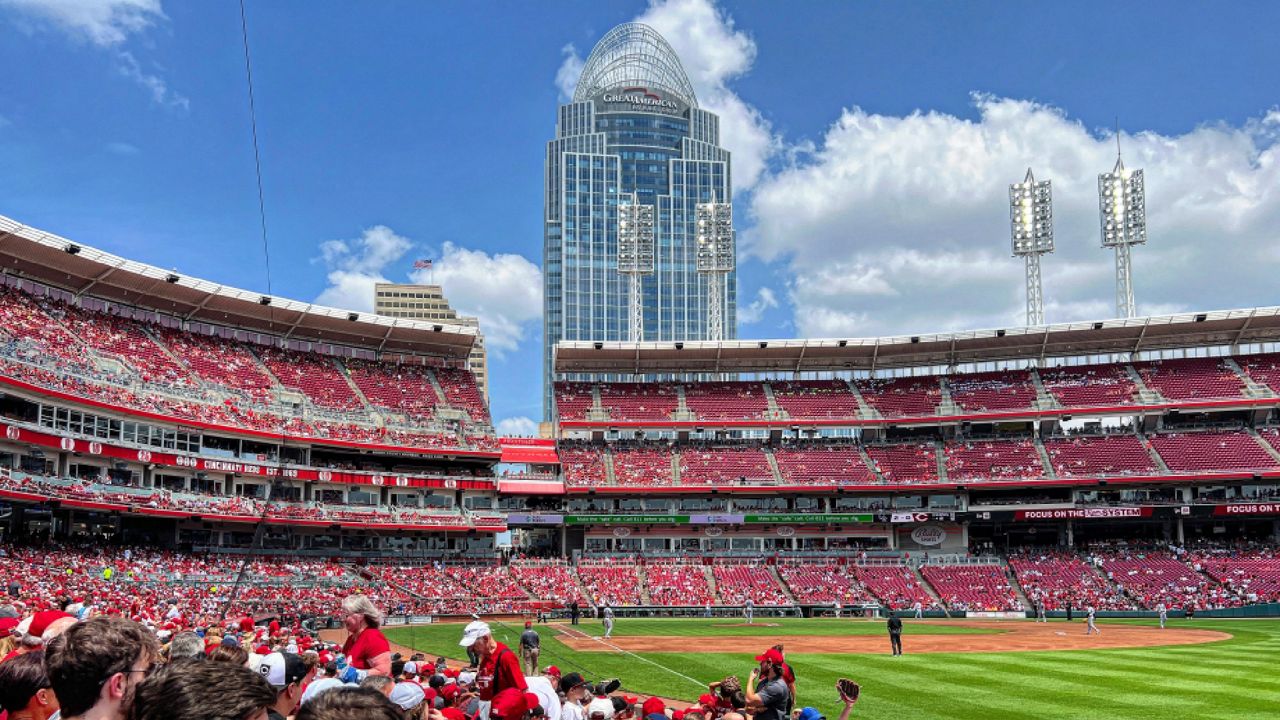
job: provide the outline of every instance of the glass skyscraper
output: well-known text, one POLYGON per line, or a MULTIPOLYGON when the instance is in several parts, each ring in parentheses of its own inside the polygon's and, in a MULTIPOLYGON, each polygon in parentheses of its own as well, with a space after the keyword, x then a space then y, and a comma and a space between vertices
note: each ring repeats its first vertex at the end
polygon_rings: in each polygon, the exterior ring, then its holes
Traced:
MULTIPOLYGON (((603 341, 629 340, 629 279, 618 271, 618 204, 632 202, 654 207, 654 272, 641 278, 644 341, 707 340, 707 280, 697 272, 695 218, 697 203, 732 202, 730 153, 719 145, 719 116, 699 108, 695 93, 673 49, 653 28, 630 22, 614 28, 596 45, 586 62, 571 103, 559 106, 555 138, 548 143, 545 169, 544 264, 544 416, 552 418, 552 352, 560 340, 603 341)), ((722 309, 725 339, 736 338, 736 274, 728 274, 722 309)))

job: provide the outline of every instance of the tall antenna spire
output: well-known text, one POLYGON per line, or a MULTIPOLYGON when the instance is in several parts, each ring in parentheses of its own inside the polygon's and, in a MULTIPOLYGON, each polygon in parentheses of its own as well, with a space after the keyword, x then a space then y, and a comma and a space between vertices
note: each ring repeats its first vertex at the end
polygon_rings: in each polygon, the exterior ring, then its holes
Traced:
POLYGON ((1117 146, 1117 163, 1119 166, 1122 162, 1121 141, 1121 134, 1118 116, 1116 116, 1116 132, 1115 134, 1117 146))

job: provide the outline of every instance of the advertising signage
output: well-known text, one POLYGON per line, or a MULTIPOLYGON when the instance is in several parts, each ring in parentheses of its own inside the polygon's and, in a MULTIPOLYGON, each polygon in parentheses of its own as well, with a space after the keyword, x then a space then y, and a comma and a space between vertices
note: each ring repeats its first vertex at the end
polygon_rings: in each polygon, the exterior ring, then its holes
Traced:
POLYGON ((687 108, 681 101, 665 97, 651 88, 641 87, 626 87, 607 90, 593 97, 597 112, 648 112, 679 116, 686 114, 687 108))
POLYGON ((1280 514, 1280 503, 1252 503, 1248 504, 1235 504, 1219 505, 1214 508, 1214 516, 1236 516, 1269 515, 1280 514))
MULTIPOLYGON (((773 514, 705 514, 683 515, 649 514, 615 514, 565 515, 563 519, 565 525, 613 524, 717 525, 802 524, 851 524, 876 522, 875 516, 870 513, 777 513, 773 514)), ((510 516, 514 518, 527 516, 510 516)))
POLYGON ((1091 508, 1070 508, 1016 511, 1014 519, 1018 521, 1124 518, 1148 518, 1152 516, 1153 507, 1093 507, 1091 508))

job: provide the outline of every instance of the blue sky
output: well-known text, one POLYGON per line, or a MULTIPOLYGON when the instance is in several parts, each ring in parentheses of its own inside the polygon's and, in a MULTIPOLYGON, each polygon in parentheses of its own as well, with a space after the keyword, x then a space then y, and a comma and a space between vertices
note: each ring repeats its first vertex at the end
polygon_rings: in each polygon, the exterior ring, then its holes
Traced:
MULTIPOLYGON (((248 2, 274 293, 306 300, 369 304, 365 290, 374 277, 405 281, 415 257, 435 258, 447 293, 463 309, 480 314, 498 352, 490 359, 495 419, 537 417, 543 151, 554 130, 555 106, 596 39, 615 24, 639 18, 656 26, 677 48, 704 104, 725 116, 725 144, 735 151, 736 211, 742 236, 740 298, 754 309, 740 329, 742 337, 862 335, 983 327, 1019 321, 1022 270, 1009 256, 1005 186, 1030 166, 1055 181, 1059 251, 1044 261, 1050 322, 1111 316, 1110 256, 1097 247, 1095 177, 1114 162, 1112 127, 1119 117, 1129 165, 1147 170, 1152 242, 1134 253, 1138 300, 1142 312, 1273 304, 1280 208, 1280 43, 1280 4, 1167 3, 1157 12, 1139 3, 748 3, 666 2, 422 3, 248 2)), ((237 3, 147 0, 0 0, 0 214, 142 261, 257 290, 265 289, 237 3)))

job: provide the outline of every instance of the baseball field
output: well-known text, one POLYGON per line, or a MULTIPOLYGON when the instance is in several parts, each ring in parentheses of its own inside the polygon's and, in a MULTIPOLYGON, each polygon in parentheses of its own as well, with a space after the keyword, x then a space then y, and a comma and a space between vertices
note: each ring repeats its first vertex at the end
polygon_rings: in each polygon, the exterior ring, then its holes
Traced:
MULTIPOLYGON (((1187 718, 1280 718, 1280 620, 1217 620, 1173 621, 1161 632, 1152 621, 1100 621, 1101 635, 1085 636, 1083 622, 977 621, 905 621, 903 657, 891 657, 883 621, 816 619, 767 619, 750 626, 733 619, 646 620, 619 618, 611 640, 601 641, 601 624, 537 626, 542 638, 541 665, 556 664, 565 672, 580 671, 590 679, 619 677, 627 691, 693 701, 709 682, 734 673, 744 680, 755 665, 752 657, 774 643, 782 643, 798 677, 798 704, 815 706, 830 720, 836 719, 841 707, 833 687, 838 678, 849 677, 864 689, 851 717, 884 720, 931 718, 966 720, 1069 718, 1187 718)), ((387 629, 391 642, 436 656, 459 657, 460 624, 440 624, 387 629)), ((497 639, 514 647, 522 625, 493 623, 497 639)))

